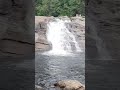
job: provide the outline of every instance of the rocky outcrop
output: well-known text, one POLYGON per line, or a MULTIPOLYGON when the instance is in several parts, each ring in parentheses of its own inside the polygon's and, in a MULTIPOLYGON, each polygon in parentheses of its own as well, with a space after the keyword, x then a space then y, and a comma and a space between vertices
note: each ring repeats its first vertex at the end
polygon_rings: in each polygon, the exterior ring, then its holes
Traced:
POLYGON ((81 47, 82 51, 86 50, 85 49, 85 18, 79 17, 71 17, 71 23, 69 23, 69 27, 68 25, 69 30, 73 33, 75 37, 77 42, 78 42, 80 47, 81 47))
POLYGON ((0 3, 0 56, 1 58, 8 57, 16 57, 31 56, 34 52, 34 23, 33 25, 34 17, 32 10, 32 0, 1 0, 0 3), (29 5, 28 3, 29 1, 29 5))
POLYGON ((47 30, 47 21, 48 23, 49 19, 52 19, 50 17, 36 16, 35 19, 35 50, 38 51, 45 51, 50 50, 50 45, 47 40, 46 34, 47 30))
MULTIPOLYGON (((81 84, 81 83, 75 80, 62 80, 62 81, 60 81, 55 84, 54 84, 56 88, 58 88, 58 90, 60 89, 60 90, 85 90, 85 88, 84 85, 81 84)), ((56 90, 57 90, 57 89, 56 90)))

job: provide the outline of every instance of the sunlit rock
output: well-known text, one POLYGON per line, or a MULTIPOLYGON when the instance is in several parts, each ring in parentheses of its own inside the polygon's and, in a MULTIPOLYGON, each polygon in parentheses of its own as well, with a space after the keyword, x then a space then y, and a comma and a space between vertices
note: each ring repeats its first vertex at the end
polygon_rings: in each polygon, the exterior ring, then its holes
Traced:
POLYGON ((60 89, 61 90, 85 90, 84 84, 83 86, 79 81, 73 80, 63 80, 61 81, 60 81, 54 84, 57 89, 58 87, 58 90, 60 89))
POLYGON ((43 90, 43 88, 41 86, 35 85, 35 90, 43 90))

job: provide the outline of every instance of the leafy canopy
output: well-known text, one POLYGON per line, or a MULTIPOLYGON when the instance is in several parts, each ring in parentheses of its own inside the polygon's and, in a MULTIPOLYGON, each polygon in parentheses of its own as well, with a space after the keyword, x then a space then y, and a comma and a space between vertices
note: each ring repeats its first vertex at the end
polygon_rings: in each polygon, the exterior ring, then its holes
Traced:
POLYGON ((35 0, 35 7, 36 5, 35 10, 36 17, 37 16, 56 16, 54 17, 61 16, 76 16, 74 15, 79 14, 83 16, 85 15, 85 4, 84 0, 35 0))

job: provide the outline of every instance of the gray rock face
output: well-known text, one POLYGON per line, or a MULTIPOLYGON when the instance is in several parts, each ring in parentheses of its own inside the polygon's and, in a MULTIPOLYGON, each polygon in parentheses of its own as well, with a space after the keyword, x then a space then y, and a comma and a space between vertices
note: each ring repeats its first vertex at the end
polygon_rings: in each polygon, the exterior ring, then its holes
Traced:
POLYGON ((120 20, 118 19, 120 19, 119 14, 120 16, 120 10, 118 5, 120 5, 120 1, 118 0, 89 0, 87 5, 86 6, 86 38, 86 55, 88 59, 102 59, 107 60, 116 59, 120 58, 120 54, 119 56, 120 50, 120 42, 119 44, 120 39, 120 35, 119 31, 120 23, 119 25, 120 20), (91 53, 92 50, 92 55, 91 53))
POLYGON ((30 54, 34 53, 34 23, 33 25, 34 20, 34 16, 32 10, 32 0, 1 0, 0 3, 0 43, 1 41, 0 48, 0 57, 21 57, 26 56, 30 54), (29 5, 28 3, 29 1, 29 5))

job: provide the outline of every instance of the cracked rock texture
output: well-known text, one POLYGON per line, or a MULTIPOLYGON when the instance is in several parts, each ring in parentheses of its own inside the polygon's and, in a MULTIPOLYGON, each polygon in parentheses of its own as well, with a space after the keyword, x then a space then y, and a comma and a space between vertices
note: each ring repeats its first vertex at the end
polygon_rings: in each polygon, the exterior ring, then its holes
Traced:
POLYGON ((32 6, 32 0, 0 0, 0 58, 3 57, 21 57, 26 56, 30 54, 34 53, 34 22, 34 18, 32 6), (29 1, 29 5, 28 3, 29 1))

